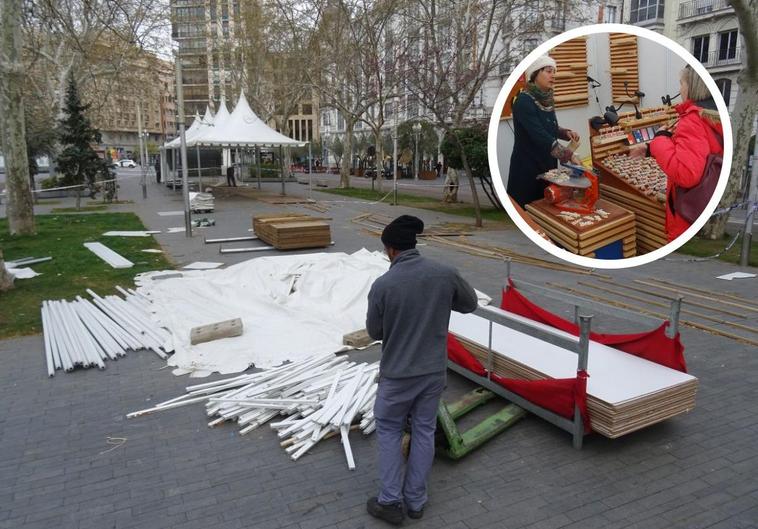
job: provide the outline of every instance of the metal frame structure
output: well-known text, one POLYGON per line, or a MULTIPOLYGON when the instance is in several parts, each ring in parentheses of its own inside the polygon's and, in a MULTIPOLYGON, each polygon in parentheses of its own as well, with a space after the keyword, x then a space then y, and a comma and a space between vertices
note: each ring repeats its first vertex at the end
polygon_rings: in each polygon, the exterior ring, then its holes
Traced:
POLYGON ((487 350, 486 376, 480 376, 453 362, 448 360, 448 368, 500 396, 572 434, 574 447, 578 449, 582 447, 584 432, 584 427, 579 408, 575 404, 574 417, 570 420, 551 411, 536 405, 491 380, 491 375, 494 368, 494 352, 492 348, 492 327, 494 323, 507 327, 576 353, 578 356, 577 371, 586 370, 588 354, 590 327, 592 316, 580 315, 580 337, 566 337, 561 331, 541 328, 524 321, 520 316, 516 316, 496 307, 480 307, 473 313, 489 320, 489 338, 487 350))
MULTIPOLYGON (((574 305, 574 323, 579 324, 578 314, 581 308, 600 311, 604 314, 645 325, 659 322, 658 318, 638 313, 627 309, 616 307, 566 293, 557 293, 545 287, 524 281, 518 281, 518 291, 534 293, 555 300, 574 305)), ((678 296, 670 302, 669 320, 670 324, 666 331, 666 336, 672 339, 676 336, 679 330, 679 320, 683 296, 678 296)), ((506 282, 504 286, 506 292, 509 287, 508 280, 512 280, 511 275, 511 260, 506 258, 506 282)))
MULTIPOLYGON (((448 359, 448 368, 453 371, 562 429, 572 434, 574 448, 581 450, 585 431, 579 407, 575 404, 574 416, 571 420, 539 406, 516 394, 491 380, 491 375, 494 369, 494 352, 492 348, 492 325, 496 323, 573 352, 577 353, 577 372, 587 370, 591 322, 593 315, 581 315, 581 309, 592 309, 631 321, 647 324, 658 319, 567 294, 558 294, 544 287, 525 282, 519 282, 518 287, 520 291, 533 292, 549 298, 574 304, 574 319, 579 327, 579 336, 568 338, 562 331, 554 331, 524 322, 522 317, 513 315, 501 309, 493 307, 480 307, 473 313, 489 321, 489 337, 487 351, 486 376, 480 376, 448 359)), ((670 323, 666 333, 669 338, 675 337, 678 331, 679 316, 682 297, 678 297, 671 302, 670 323)), ((511 279, 511 261, 506 259, 507 279, 511 279)), ((510 288, 507 280, 504 289, 510 288)))

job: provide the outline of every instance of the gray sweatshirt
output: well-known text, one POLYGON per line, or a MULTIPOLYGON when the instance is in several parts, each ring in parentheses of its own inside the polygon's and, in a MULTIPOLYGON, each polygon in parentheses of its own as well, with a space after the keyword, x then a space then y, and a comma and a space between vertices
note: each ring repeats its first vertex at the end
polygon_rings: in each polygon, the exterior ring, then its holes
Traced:
POLYGON ((454 268, 422 257, 416 249, 402 251, 392 263, 389 270, 375 281, 368 294, 367 332, 374 339, 383 341, 380 374, 389 378, 404 378, 446 371, 447 351, 447 335, 451 310, 463 313, 473 312, 477 307, 477 297, 475 291, 459 274, 454 268))

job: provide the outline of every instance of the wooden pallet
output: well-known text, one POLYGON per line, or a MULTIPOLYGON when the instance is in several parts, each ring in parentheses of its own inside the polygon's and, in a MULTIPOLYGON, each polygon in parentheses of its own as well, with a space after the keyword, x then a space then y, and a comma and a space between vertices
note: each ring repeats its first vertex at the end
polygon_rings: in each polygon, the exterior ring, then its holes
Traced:
POLYGON ((253 227, 256 234, 261 240, 274 247, 281 250, 299 249, 325 247, 331 244, 330 225, 324 219, 300 214, 272 214, 268 215, 253 216, 253 227))

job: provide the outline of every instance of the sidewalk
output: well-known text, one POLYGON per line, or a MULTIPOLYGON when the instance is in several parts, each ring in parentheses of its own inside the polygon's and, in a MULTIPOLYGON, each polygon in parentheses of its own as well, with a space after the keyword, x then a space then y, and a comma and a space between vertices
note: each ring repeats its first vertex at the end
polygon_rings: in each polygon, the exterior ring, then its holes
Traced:
MULTIPOLYGON (((105 371, 82 370, 47 378, 41 335, 0 342, 0 442, 4 452, 0 465, 0 528, 183 528, 348 529, 389 527, 365 514, 365 500, 376 492, 375 437, 350 436, 358 469, 348 472, 338 439, 322 442, 308 455, 292 463, 267 426, 241 437, 233 424, 210 429, 201 404, 126 421, 125 414, 181 394, 190 379, 174 376, 153 353, 135 353, 108 365, 105 371), (118 448, 107 442, 108 437, 126 439, 118 448)), ((613 441, 595 434, 586 438, 582 451, 573 450, 570 435, 531 415, 458 463, 437 459, 432 470, 429 504, 422 521, 405 521, 405 527, 458 529, 499 528, 637 528, 728 529, 757 527, 758 513, 758 358, 755 347, 689 328, 681 329, 689 371, 701 380, 695 411, 613 441)), ((364 213, 417 214, 428 224, 463 221, 461 217, 384 203, 372 204, 320 192, 314 187, 313 198, 330 209, 322 214, 299 205, 274 205, 248 199, 216 200, 215 220, 214 227, 196 230, 191 238, 182 233, 158 233, 157 239, 177 267, 198 260, 232 263, 277 252, 218 254, 218 245, 204 245, 203 238, 247 235, 253 214, 287 211, 330 217, 335 246, 323 251, 381 250, 381 242, 349 219, 364 213)), ((618 284, 651 277, 758 299, 758 280, 722 281, 714 277, 737 269, 718 260, 699 263, 660 261, 643 267, 606 273, 618 284)), ((150 230, 183 226, 183 216, 158 216, 158 212, 183 210, 182 194, 151 182, 147 200, 142 200, 138 177, 124 180, 118 197, 134 203, 110 206, 109 211, 135 211, 150 230)), ((504 263, 429 244, 418 247, 426 255, 455 265, 473 286, 498 300, 505 273, 504 263)), ((551 258, 515 229, 476 232, 472 239, 547 259, 551 258)), ((534 283, 559 282, 581 289, 585 276, 516 264, 512 266, 513 278, 534 283)), ((640 328, 597 313, 592 327, 607 332, 640 328)), ((472 387, 467 381, 451 373, 444 398, 451 400, 472 387)), ((571 317, 571 305, 535 298, 542 306, 571 317)), ((289 182, 287 195, 307 196, 308 186, 289 182)), ((350 355, 364 361, 379 358, 378 347, 350 355)), ((744 324, 758 329, 758 313, 745 313, 744 324)), ((281 184, 269 183, 263 189, 278 194, 281 184)))

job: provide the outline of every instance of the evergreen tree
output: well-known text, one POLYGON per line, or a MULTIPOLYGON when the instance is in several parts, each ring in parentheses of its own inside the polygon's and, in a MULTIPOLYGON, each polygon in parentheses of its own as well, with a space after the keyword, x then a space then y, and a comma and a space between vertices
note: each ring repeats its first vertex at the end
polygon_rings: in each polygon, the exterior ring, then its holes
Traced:
POLYGON ((95 181, 98 175, 109 175, 109 169, 106 161, 98 156, 91 144, 101 142, 101 134, 91 123, 84 113, 90 106, 82 104, 74 77, 69 76, 63 119, 59 124, 59 131, 60 141, 63 148, 57 159, 58 167, 63 176, 61 181, 62 185, 73 185, 88 184, 93 191, 95 181))

